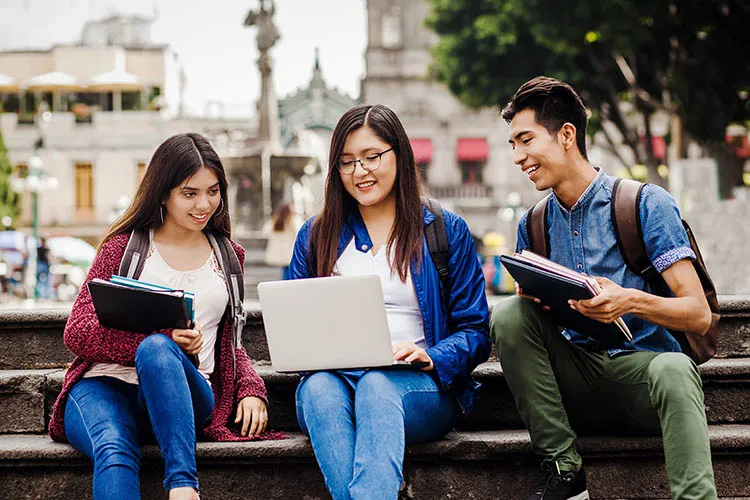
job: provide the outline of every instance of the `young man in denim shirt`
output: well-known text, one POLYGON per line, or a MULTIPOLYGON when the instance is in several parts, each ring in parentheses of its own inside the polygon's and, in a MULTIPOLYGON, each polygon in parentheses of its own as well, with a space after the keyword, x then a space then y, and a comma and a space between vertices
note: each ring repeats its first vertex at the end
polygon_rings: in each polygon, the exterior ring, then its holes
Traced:
MULTIPOLYGON (((553 189, 546 207, 551 260, 597 278, 603 293, 589 300, 570 301, 570 306, 588 317, 608 324, 622 316, 633 335, 632 342, 619 335, 593 339, 584 331, 561 330, 546 313, 544 304, 517 288, 517 295, 498 303, 492 314, 491 331, 507 380, 520 413, 530 433, 533 450, 542 457, 545 482, 528 499, 589 499, 582 461, 576 449, 576 430, 591 433, 631 432, 652 434, 661 432, 672 499, 716 499, 701 381, 697 368, 667 329, 704 334, 711 324, 711 314, 691 259, 695 259, 674 200, 665 190, 651 184, 644 188, 639 208, 645 246, 651 261, 675 296, 667 298, 655 295, 644 279, 627 268, 617 244, 610 208, 614 179, 591 165, 587 158, 585 141, 587 121, 586 110, 579 95, 567 83, 539 76, 521 86, 501 115, 510 125, 509 141, 514 151, 514 161, 539 191, 553 189)), ((519 223, 517 251, 530 248, 525 214, 519 223)))

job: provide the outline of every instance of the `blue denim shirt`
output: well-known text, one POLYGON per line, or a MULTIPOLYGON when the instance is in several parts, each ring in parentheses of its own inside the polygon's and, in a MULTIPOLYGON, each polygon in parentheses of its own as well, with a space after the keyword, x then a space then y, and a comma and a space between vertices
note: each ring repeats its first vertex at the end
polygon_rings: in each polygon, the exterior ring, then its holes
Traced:
MULTIPOLYGON (((473 407, 475 396, 480 384, 472 379, 471 373, 476 366, 488 359, 491 348, 489 333, 489 314, 483 274, 478 260, 472 236, 465 221, 451 212, 443 210, 449 246, 450 296, 445 300, 440 279, 424 238, 421 262, 413 261, 410 267, 413 283, 423 322, 426 343, 429 347, 426 351, 432 360, 441 389, 455 394, 463 411, 468 414, 473 407)), ((289 270, 290 279, 312 278, 316 273, 309 268, 308 250, 313 217, 303 225, 298 234, 289 270)), ((339 238, 338 255, 342 253, 353 237, 358 251, 369 252, 373 245, 366 227, 358 211, 350 214, 339 238)), ((423 207, 423 220, 425 227, 434 221, 434 215, 423 207)))
MULTIPOLYGON (((623 287, 638 289, 652 293, 650 285, 641 277, 628 268, 618 248, 611 213, 612 190, 616 179, 599 171, 596 177, 572 208, 568 211, 553 193, 547 204, 551 260, 592 276, 606 277, 623 287)), ((643 190, 639 210, 646 252, 655 269, 660 273, 680 259, 694 259, 695 255, 690 246, 688 237, 682 225, 679 211, 674 200, 668 192, 657 186, 648 183, 643 190)), ((659 352, 681 352, 679 344, 665 328, 629 314, 623 317, 633 336, 632 342, 627 341, 622 335, 614 334, 609 338, 590 338, 583 332, 564 330, 563 334, 573 343, 598 350, 607 349, 611 356, 627 351, 640 350, 659 352)), ((526 225, 527 212, 518 224, 517 251, 530 248, 526 225)))

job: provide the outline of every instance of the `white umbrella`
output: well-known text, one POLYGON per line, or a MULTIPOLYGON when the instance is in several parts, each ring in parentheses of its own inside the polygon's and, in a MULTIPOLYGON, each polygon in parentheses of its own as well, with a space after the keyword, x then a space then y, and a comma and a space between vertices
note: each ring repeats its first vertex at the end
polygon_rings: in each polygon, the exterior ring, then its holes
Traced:
POLYGON ((75 77, 66 73, 56 71, 36 76, 28 80, 26 84, 26 89, 33 91, 45 92, 64 91, 75 91, 83 89, 75 77))
POLYGON ((17 92, 20 87, 15 83, 15 79, 7 75, 0 73, 0 92, 17 92))
POLYGON ((91 79, 88 88, 93 91, 132 91, 141 90, 144 86, 137 76, 126 72, 122 70, 114 70, 97 75, 91 79))

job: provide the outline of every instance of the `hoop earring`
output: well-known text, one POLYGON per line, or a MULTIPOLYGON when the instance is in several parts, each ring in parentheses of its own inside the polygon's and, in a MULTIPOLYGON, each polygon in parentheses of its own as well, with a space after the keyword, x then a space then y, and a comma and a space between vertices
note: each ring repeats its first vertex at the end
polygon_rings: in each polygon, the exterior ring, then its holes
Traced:
POLYGON ((160 207, 159 211, 161 223, 163 226, 164 222, 164 212, 165 206, 163 203, 160 207))
POLYGON ((220 215, 223 213, 224 205, 223 198, 221 198, 220 201, 219 207, 212 216, 213 217, 220 215))

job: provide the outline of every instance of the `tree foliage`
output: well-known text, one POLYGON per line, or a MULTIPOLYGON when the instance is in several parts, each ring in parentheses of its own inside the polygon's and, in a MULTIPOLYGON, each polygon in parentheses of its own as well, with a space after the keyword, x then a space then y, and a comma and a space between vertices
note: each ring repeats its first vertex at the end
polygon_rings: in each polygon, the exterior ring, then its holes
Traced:
MULTIPOLYGON (((717 156, 733 152, 723 141, 727 124, 750 120, 750 103, 747 98, 750 85, 750 3, 745 0, 685 0, 677 2, 630 0, 583 0, 573 3, 548 0, 429 0, 433 11, 426 24, 440 36, 434 51, 433 73, 463 102, 472 107, 506 104, 520 85, 531 77, 543 74, 567 81, 579 91, 592 112, 591 129, 602 131, 606 142, 603 146, 618 157, 626 169, 631 163, 617 153, 622 144, 632 150, 635 163, 647 165, 651 181, 660 182, 652 140, 652 118, 657 111, 679 119, 681 131, 717 156), (620 134, 613 134, 611 127, 601 127, 605 121, 613 125, 620 134)), ((725 182, 736 183, 741 179, 741 163, 722 162, 725 182)), ((669 138, 684 144, 681 136, 669 138)))
POLYGON ((8 215, 14 223, 18 214, 18 194, 11 189, 10 182, 10 178, 13 172, 13 169, 8 156, 2 134, 2 130, 0 130, 0 221, 8 215))

